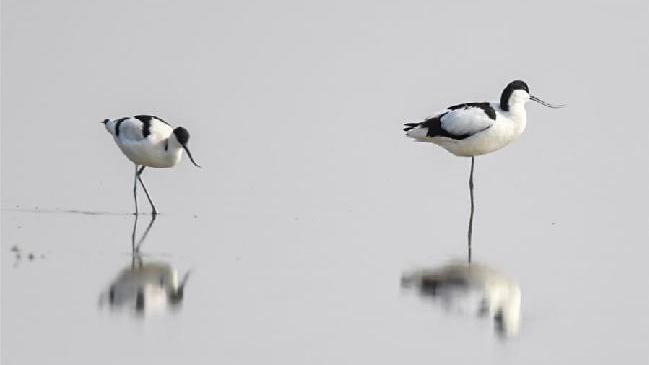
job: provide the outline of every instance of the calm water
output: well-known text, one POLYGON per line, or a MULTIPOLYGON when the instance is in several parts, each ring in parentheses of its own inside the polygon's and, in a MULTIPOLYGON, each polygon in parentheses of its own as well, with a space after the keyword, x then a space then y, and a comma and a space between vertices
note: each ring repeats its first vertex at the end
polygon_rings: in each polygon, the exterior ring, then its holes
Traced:
MULTIPOLYGON (((649 293, 647 289, 647 192, 649 125, 626 105, 644 105, 649 57, 645 2, 581 5, 561 2, 490 4, 412 2, 396 5, 356 2, 290 3, 193 2, 189 4, 30 2, 9 0, 2 3, 2 244, 2 364, 68 363, 72 364, 175 363, 407 363, 645 363, 649 358, 649 293), (466 101, 496 100, 505 84, 515 78, 526 79, 533 93, 548 101, 569 104, 562 111, 528 105, 528 128, 520 141, 501 151, 476 159, 476 210, 473 259, 518 284, 522 293, 520 331, 516 336, 500 337, 490 316, 478 317, 482 307, 479 293, 462 304, 402 286, 402 277, 419 269, 437 270, 466 257, 469 159, 457 158, 436 147, 407 141, 400 129, 402 121, 424 117, 448 105, 466 101), (132 169, 99 121, 139 113, 156 114, 191 131, 190 147, 202 170, 185 161, 174 170, 147 170, 143 177, 161 213, 142 242, 139 257, 132 258, 132 169), (186 276, 182 299, 177 290, 186 276)), ((145 214, 136 223, 141 236, 150 220, 145 214)))

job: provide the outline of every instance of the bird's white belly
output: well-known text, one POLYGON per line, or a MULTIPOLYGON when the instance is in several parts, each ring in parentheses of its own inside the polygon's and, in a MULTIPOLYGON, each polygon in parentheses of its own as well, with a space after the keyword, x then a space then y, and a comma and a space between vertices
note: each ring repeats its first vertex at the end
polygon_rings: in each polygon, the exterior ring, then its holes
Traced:
POLYGON ((148 144, 140 142, 131 142, 119 143, 118 141, 118 145, 124 154, 133 162, 138 165, 157 168, 167 168, 175 166, 180 160, 182 151, 179 149, 174 150, 176 151, 165 150, 164 143, 152 144, 148 144))
POLYGON ((433 142, 443 147, 455 155, 466 157, 481 155, 493 152, 504 147, 514 140, 517 136, 511 126, 506 124, 495 124, 491 127, 484 131, 462 140, 456 140, 445 137, 434 137, 433 142))

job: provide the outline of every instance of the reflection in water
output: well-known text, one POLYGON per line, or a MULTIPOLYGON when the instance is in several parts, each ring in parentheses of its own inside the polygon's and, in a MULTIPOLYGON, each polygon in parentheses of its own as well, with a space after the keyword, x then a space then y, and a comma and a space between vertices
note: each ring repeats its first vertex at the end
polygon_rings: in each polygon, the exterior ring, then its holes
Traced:
POLYGON ((163 262, 144 262, 140 254, 140 248, 156 219, 155 215, 151 216, 151 220, 141 238, 136 241, 137 221, 138 217, 136 214, 131 238, 132 242, 132 259, 130 265, 122 269, 109 286, 107 290, 100 295, 100 306, 108 305, 111 310, 126 310, 139 315, 164 312, 165 309, 175 310, 180 307, 184 297, 184 288, 189 277, 188 271, 179 282, 178 272, 171 264, 163 262))
POLYGON ((419 269, 403 274, 401 282, 402 287, 413 287, 417 289, 422 297, 429 297, 440 302, 446 310, 465 313, 474 313, 481 317, 488 316, 494 320, 496 333, 505 337, 515 336, 519 332, 521 311, 521 291, 519 286, 504 274, 483 264, 458 262, 454 262, 437 268, 419 269))
POLYGON ((162 312, 166 309, 177 309, 182 302, 184 295, 184 287, 190 273, 185 274, 182 281, 178 281, 178 272, 169 263, 158 262, 143 263, 139 256, 134 258, 134 263, 120 272, 110 285, 107 291, 102 295, 101 304, 106 304, 112 309, 125 309, 140 314, 162 312))

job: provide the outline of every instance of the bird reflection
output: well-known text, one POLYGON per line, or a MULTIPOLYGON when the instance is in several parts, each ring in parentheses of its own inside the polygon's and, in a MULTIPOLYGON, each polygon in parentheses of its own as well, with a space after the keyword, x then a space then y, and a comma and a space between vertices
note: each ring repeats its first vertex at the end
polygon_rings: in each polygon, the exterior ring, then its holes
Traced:
POLYGON ((417 269, 402 275, 401 284, 403 288, 416 288, 422 297, 429 298, 439 302, 448 311, 474 314, 480 317, 488 317, 493 319, 496 333, 504 337, 509 337, 517 335, 520 329, 521 311, 521 291, 519 286, 503 273, 486 265, 477 263, 454 262, 435 268, 417 269))
POLYGON ((164 262, 145 262, 140 253, 140 249, 157 217, 153 214, 149 223, 140 239, 136 239, 138 217, 136 214, 131 237, 132 251, 131 264, 120 271, 107 289, 100 296, 100 306, 106 305, 112 310, 125 310, 140 316, 147 314, 160 313, 166 310, 175 310, 179 308, 184 298, 185 286, 189 277, 189 272, 185 273, 180 281, 178 272, 171 264, 164 262))

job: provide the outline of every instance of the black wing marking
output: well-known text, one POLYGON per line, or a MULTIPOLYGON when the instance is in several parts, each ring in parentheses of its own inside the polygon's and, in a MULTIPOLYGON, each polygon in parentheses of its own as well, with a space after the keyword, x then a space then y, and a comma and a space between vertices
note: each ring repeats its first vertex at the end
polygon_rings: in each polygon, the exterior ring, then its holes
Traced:
POLYGON ((148 121, 152 121, 150 120, 155 119, 165 124, 170 125, 170 124, 165 121, 161 118, 156 116, 148 115, 137 115, 133 117, 143 122, 148 121))
POLYGON ((450 110, 463 109, 468 109, 472 107, 482 109, 484 112, 490 119, 495 120, 496 118, 496 112, 494 108, 489 103, 485 102, 475 102, 471 103, 463 103, 446 108, 450 110))
POLYGON ((446 137, 457 140, 461 140, 469 137, 473 134, 456 135, 452 134, 446 130, 442 127, 441 118, 445 116, 449 112, 446 112, 427 119, 423 122, 419 123, 408 123, 404 124, 405 128, 404 129, 406 132, 417 127, 426 129, 426 137, 446 137))
POLYGON ((123 122, 128 119, 129 119, 128 117, 124 117, 117 120, 115 126, 115 136, 118 137, 119 137, 120 131, 120 127, 123 122))
POLYGON ((444 113, 433 117, 426 120, 420 124, 420 127, 427 128, 426 136, 429 137, 441 136, 456 139, 463 139, 469 136, 456 136, 451 134, 442 127, 441 122, 441 118, 448 113, 444 113))
POLYGON ((160 118, 155 116, 147 115, 137 115, 133 117, 143 123, 142 131, 142 135, 144 139, 145 138, 149 135, 150 135, 150 129, 152 120, 155 119, 160 121, 165 124, 170 125, 169 124, 160 118))
POLYGON ((420 123, 406 123, 404 130, 405 132, 418 127, 427 129, 426 134, 427 137, 445 137, 457 140, 463 140, 473 135, 478 132, 488 129, 490 126, 487 127, 478 131, 474 131, 470 133, 456 134, 445 129, 442 122, 442 118, 452 111, 459 110, 466 110, 472 108, 477 108, 482 110, 489 119, 494 120, 496 119, 496 112, 489 102, 476 102, 472 103, 464 103, 451 106, 446 109, 449 111, 431 117, 420 123))
POLYGON ((405 128, 402 130, 407 132, 408 131, 415 128, 421 124, 419 123, 406 123, 404 124, 405 128))

